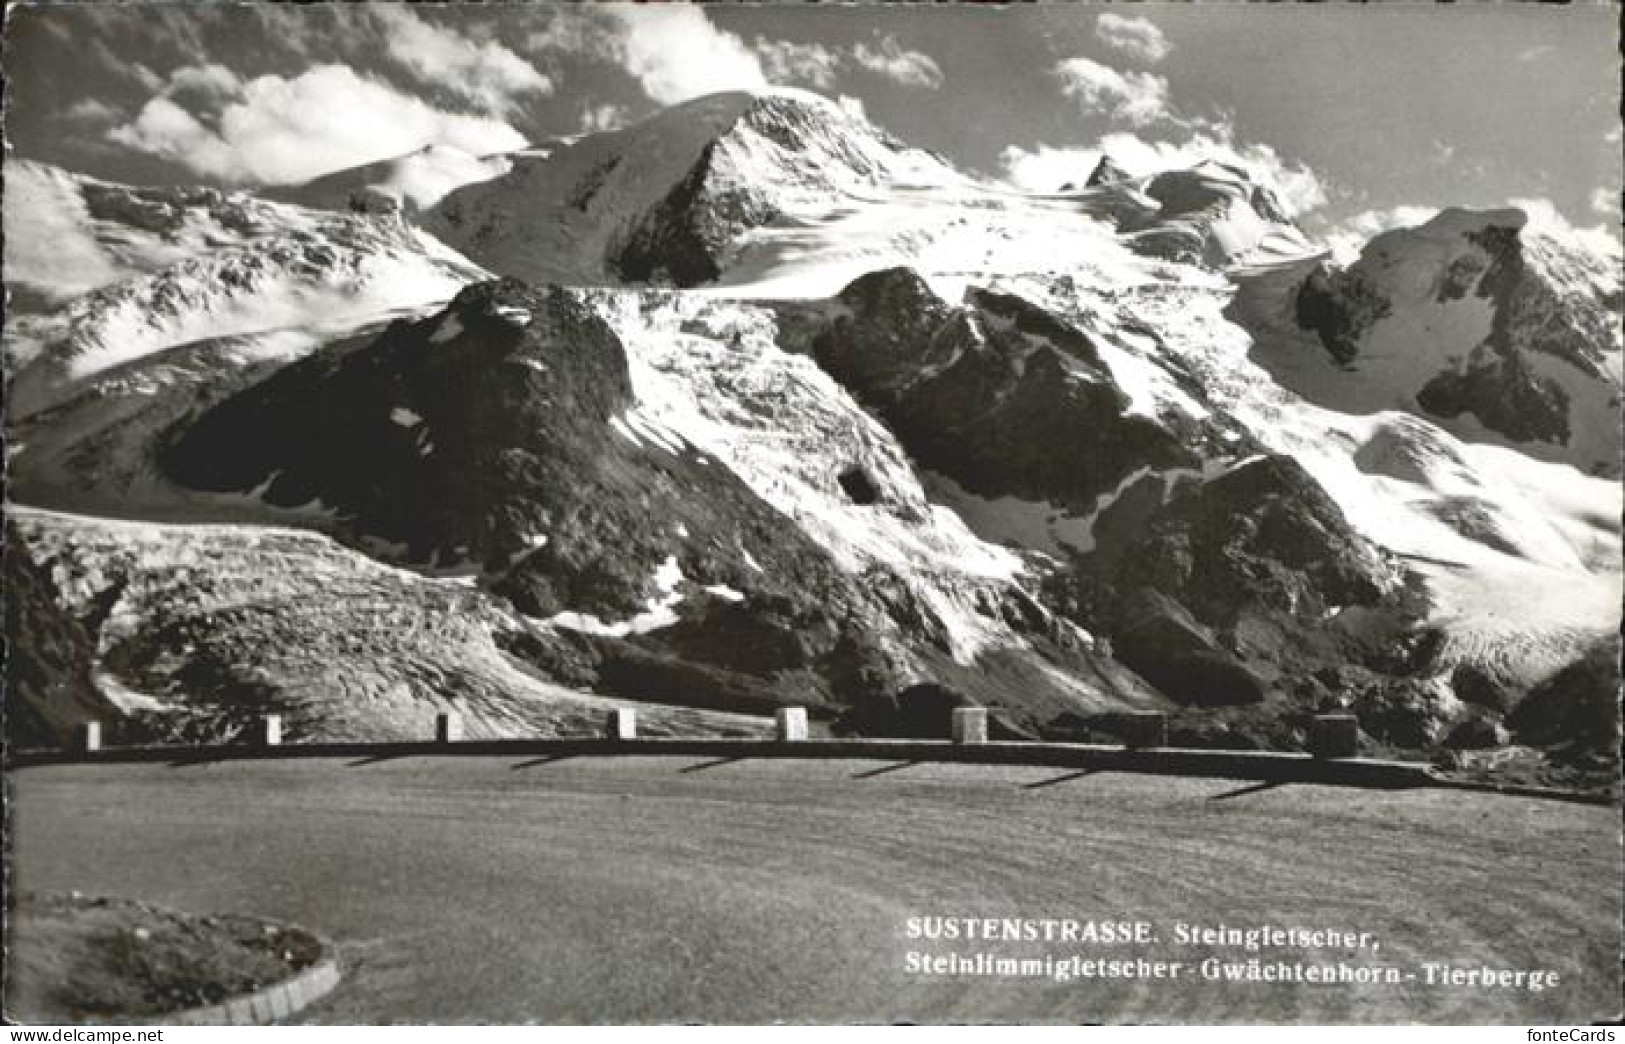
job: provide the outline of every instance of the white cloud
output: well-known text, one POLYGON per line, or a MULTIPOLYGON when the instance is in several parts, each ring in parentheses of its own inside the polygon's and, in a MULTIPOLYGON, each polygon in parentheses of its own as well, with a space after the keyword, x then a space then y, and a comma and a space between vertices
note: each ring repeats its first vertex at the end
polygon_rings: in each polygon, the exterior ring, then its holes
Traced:
POLYGON ((852 54, 855 61, 868 70, 905 86, 936 89, 941 86, 944 79, 942 71, 934 59, 923 52, 904 48, 894 35, 885 35, 872 45, 868 42, 861 42, 854 47, 852 54))
POLYGON ((936 88, 944 81, 940 66, 928 53, 905 48, 893 34, 845 47, 756 37, 749 45, 737 35, 713 24, 700 4, 675 3, 609 3, 551 7, 546 27, 525 37, 524 46, 530 51, 563 53, 619 66, 636 80, 650 99, 666 105, 714 92, 757 89, 772 83, 793 83, 833 91, 843 73, 858 67, 906 86, 936 88))
MULTIPOLYGON (((1336 222, 1323 237, 1332 249, 1335 260, 1344 265, 1354 262, 1367 243, 1381 233, 1395 229, 1415 228, 1426 223, 1440 212, 1436 207, 1416 205, 1401 205, 1389 208, 1366 210, 1336 222)), ((1550 200, 1539 198, 1516 198, 1508 201, 1507 206, 1519 209, 1527 215, 1529 230, 1605 257, 1619 258, 1621 250, 1617 227, 1602 225, 1581 228, 1569 221, 1550 200)))
POLYGON ((647 95, 656 102, 668 105, 717 91, 760 88, 768 83, 759 58, 737 35, 717 28, 700 7, 673 3, 656 5, 613 4, 602 8, 620 31, 610 47, 624 69, 637 80, 647 95))
POLYGON ((381 4, 367 8, 384 31, 389 55, 423 83, 442 88, 494 115, 509 113, 516 106, 515 95, 527 92, 550 93, 554 87, 550 79, 508 48, 494 41, 476 42, 451 29, 428 24, 405 5, 381 4))
POLYGON ((1613 189, 1605 187, 1599 187, 1592 193, 1589 202, 1592 212, 1613 220, 1617 223, 1621 216, 1621 200, 1620 193, 1613 189))
POLYGON ((1438 208, 1418 205, 1400 205, 1392 208, 1369 209, 1338 221, 1321 236, 1331 249, 1334 259, 1338 264, 1347 265, 1355 262, 1368 242, 1381 233, 1398 228, 1414 228, 1426 223, 1439 213, 1438 208))
POLYGON ((766 75, 772 82, 780 84, 799 83, 826 89, 833 87, 845 59, 841 53, 818 44, 802 44, 789 41, 775 41, 759 37, 754 41, 754 49, 761 59, 766 75))
POLYGON ((1170 52, 1172 47, 1160 29, 1147 19, 1140 17, 1128 17, 1105 11, 1097 18, 1095 29, 1095 37, 1107 47, 1148 64, 1160 63, 1170 52))
POLYGON ((1135 126, 1143 126, 1161 119, 1173 118, 1168 96, 1168 83, 1165 78, 1149 72, 1124 72, 1079 56, 1062 62, 1055 72, 1061 79, 1063 92, 1076 100, 1087 109, 1097 110, 1104 115, 1125 120, 1135 126))
POLYGON ((1113 133, 1103 137, 1098 144, 1119 165, 1136 175, 1193 166, 1207 159, 1244 168, 1255 181, 1270 188, 1289 212, 1295 215, 1303 214, 1325 205, 1327 198, 1325 187, 1318 175, 1306 164, 1287 161, 1270 145, 1259 143, 1235 143, 1227 134, 1194 133, 1186 141, 1177 143, 1165 141, 1148 142, 1129 133, 1113 133))
POLYGON ((1254 181, 1271 189, 1288 213, 1299 216, 1326 204, 1327 190, 1316 173, 1305 164, 1286 161, 1273 147, 1262 144, 1239 144, 1225 137, 1196 132, 1183 142, 1146 141, 1131 133, 1118 132, 1103 136, 1092 147, 1054 147, 1040 144, 1033 151, 1010 145, 999 156, 1006 180, 1025 191, 1052 192, 1069 183, 1081 188, 1104 153, 1132 177, 1146 177, 1165 170, 1189 168, 1207 159, 1244 168, 1254 181))
POLYGON ((613 63, 618 60, 617 42, 623 30, 601 9, 585 5, 573 6, 558 5, 546 7, 537 4, 535 11, 546 11, 549 19, 545 28, 528 34, 524 42, 525 49, 536 52, 559 52, 593 57, 613 63))
POLYGON ((1618 225, 1602 225, 1579 227, 1570 222, 1548 198, 1516 198, 1509 201, 1509 205, 1523 210, 1529 217, 1528 229, 1600 256, 1619 259, 1622 253, 1618 225))
POLYGON ((269 74, 240 84, 229 97, 216 98, 212 106, 194 113, 163 93, 149 100, 131 123, 109 130, 109 140, 174 162, 200 175, 233 183, 270 184, 297 182, 332 171, 408 152, 431 143, 449 144, 477 155, 519 148, 525 141, 512 127, 496 119, 444 112, 362 76, 345 65, 323 65, 290 79, 269 74))
POLYGON ((1079 147, 1056 148, 1041 144, 1031 151, 1015 146, 1006 147, 1000 154, 1000 163, 1007 181, 1024 192, 1050 193, 1062 190, 1066 186, 1082 188, 1102 155, 1099 149, 1079 147))
POLYGON ((814 43, 805 44, 757 37, 753 45, 769 78, 776 83, 796 83, 828 90, 834 87, 840 75, 850 68, 859 67, 903 86, 935 89, 942 85, 944 78, 939 65, 929 54, 905 48, 894 35, 886 35, 845 48, 832 48, 814 43))

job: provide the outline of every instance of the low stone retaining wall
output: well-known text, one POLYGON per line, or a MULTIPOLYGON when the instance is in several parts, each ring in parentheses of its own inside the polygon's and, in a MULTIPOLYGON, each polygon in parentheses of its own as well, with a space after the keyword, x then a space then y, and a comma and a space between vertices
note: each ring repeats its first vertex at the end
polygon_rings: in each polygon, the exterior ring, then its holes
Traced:
MULTIPOLYGON (((616 708, 609 713, 600 736, 464 741, 456 715, 441 713, 431 721, 422 742, 350 743, 281 743, 280 722, 267 722, 249 732, 248 742, 209 747, 94 747, 13 753, 14 765, 96 762, 168 761, 182 763, 269 758, 329 757, 645 755, 734 757, 859 758, 993 764, 1023 764, 1108 771, 1140 772, 1286 783, 1316 783, 1385 788, 1435 786, 1443 783, 1428 766, 1416 763, 1294 753, 1166 748, 1166 720, 1159 714, 1137 714, 1125 746, 1066 743, 989 741, 984 708, 962 708, 954 712, 952 740, 844 738, 808 739, 804 710, 785 707, 776 718, 774 739, 694 739, 638 737, 635 708, 616 708)), ((1328 728, 1339 739, 1347 733, 1340 722, 1328 728)))

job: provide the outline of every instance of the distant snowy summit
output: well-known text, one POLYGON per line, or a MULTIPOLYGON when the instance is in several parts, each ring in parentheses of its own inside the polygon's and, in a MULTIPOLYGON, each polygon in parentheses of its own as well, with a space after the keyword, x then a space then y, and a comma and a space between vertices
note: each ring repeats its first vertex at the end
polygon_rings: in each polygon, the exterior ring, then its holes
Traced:
POLYGON ((1315 250, 1248 172, 1214 163, 1135 180, 1105 160, 1085 190, 1060 201, 1052 196, 1029 197, 966 176, 937 154, 909 147, 865 119, 816 94, 792 88, 711 95, 673 107, 626 128, 480 160, 441 147, 334 174, 277 195, 314 206, 426 210, 425 227, 490 269, 532 280, 661 282, 682 286, 755 282, 792 261, 824 291, 886 261, 960 268, 987 265, 987 244, 999 242, 1066 256, 1081 255, 1099 234, 1081 226, 1103 222, 1144 255, 1221 265, 1262 255, 1301 255, 1315 250))
POLYGON ((304 184, 267 191, 265 196, 317 208, 388 212, 397 209, 415 212, 427 209, 457 188, 503 175, 513 167, 512 157, 502 154, 478 157, 450 145, 431 144, 409 154, 327 174, 304 184))
POLYGON ((1355 396, 1373 385, 1411 396, 1422 413, 1453 423, 1465 434, 1479 433, 1598 474, 1619 476, 1621 455, 1619 426, 1621 371, 1620 283, 1617 265, 1529 227, 1527 215, 1520 210, 1472 211, 1450 208, 1418 228, 1389 231, 1370 241, 1356 262, 1342 271, 1327 266, 1309 275, 1295 296, 1298 325, 1313 331, 1331 358, 1359 376, 1344 382, 1355 396))

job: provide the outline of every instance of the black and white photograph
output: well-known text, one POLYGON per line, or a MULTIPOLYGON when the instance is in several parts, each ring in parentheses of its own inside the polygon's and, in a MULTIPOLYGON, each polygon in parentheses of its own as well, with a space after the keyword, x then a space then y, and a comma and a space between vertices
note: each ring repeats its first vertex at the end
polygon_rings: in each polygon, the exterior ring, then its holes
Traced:
POLYGON ((1587 1026, 1621 1019, 1622 155, 1619 3, 486 3, 58 2, 8 4, 3 24, 5 1022, 12 1026, 1152 1025, 1587 1026))

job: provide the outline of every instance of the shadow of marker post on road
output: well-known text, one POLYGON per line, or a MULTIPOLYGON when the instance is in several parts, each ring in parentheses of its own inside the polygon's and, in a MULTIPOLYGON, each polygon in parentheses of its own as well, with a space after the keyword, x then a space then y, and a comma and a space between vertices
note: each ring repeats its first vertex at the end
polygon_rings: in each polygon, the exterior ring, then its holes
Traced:
POLYGON ((746 760, 745 758, 736 756, 729 756, 685 766, 678 771, 683 774, 698 772, 721 766, 746 760))
POLYGON ((567 760, 575 756, 568 754, 554 754, 539 757, 516 763, 510 766, 510 770, 516 771, 520 769, 567 760))
POLYGON ((857 779, 867 779, 909 768, 920 763, 917 761, 906 761, 884 766, 872 770, 856 773, 850 778, 857 779))
POLYGON ((1268 781, 1209 796, 1207 801, 1222 801, 1269 790, 1283 786, 1283 782, 1275 781, 1268 781))
POLYGON ((1087 768, 1046 779, 1022 784, 1023 789, 1032 790, 1044 788, 1096 774, 1100 770, 1087 768))

